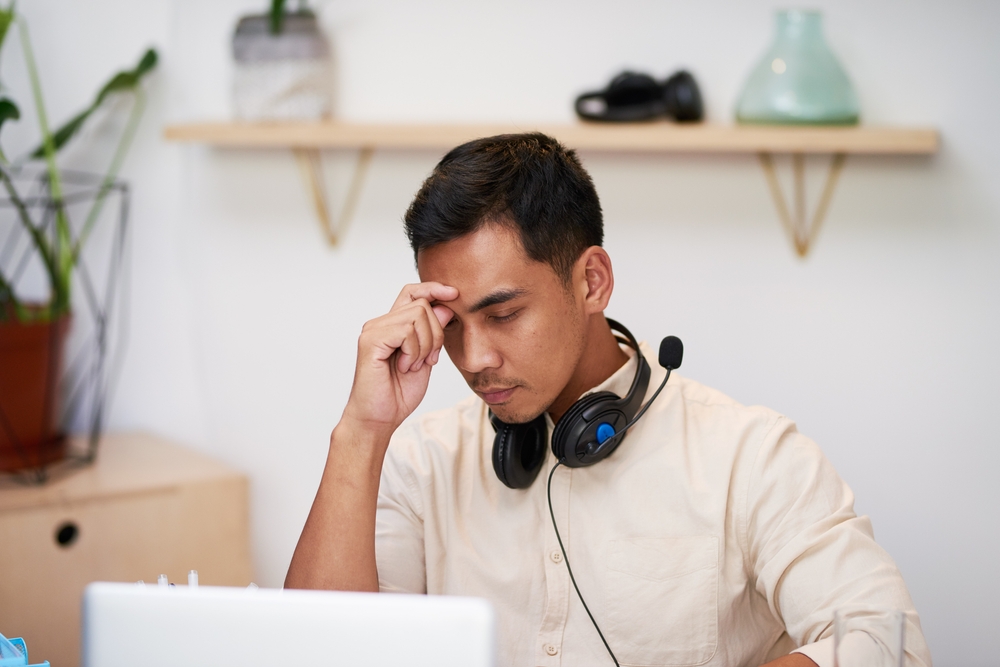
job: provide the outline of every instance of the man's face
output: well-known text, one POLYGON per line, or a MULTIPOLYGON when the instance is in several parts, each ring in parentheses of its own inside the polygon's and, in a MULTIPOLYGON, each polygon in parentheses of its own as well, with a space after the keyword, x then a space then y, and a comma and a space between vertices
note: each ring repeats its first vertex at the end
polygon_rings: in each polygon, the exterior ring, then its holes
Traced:
POLYGON ((568 383, 581 358, 584 347, 584 327, 583 306, 550 265, 527 258, 517 232, 501 225, 487 224, 474 233, 421 251, 416 259, 421 282, 433 281, 458 288, 459 298, 441 304, 454 311, 454 316, 445 328, 445 349, 469 385, 489 406, 500 419, 508 423, 524 423, 544 412, 556 399, 568 383))

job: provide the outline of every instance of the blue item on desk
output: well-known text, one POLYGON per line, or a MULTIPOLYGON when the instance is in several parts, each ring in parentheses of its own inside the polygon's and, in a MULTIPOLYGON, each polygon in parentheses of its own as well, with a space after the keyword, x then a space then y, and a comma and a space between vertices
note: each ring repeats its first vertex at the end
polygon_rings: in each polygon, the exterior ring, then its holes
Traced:
POLYGON ((49 667, 48 661, 29 666, 27 649, 23 638, 16 638, 8 639, 0 633, 0 667, 49 667))

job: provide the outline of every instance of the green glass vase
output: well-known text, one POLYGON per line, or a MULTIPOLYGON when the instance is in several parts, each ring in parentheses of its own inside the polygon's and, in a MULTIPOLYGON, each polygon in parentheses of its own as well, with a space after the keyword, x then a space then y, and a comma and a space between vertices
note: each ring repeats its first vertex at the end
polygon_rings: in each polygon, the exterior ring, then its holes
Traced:
POLYGON ((752 72, 743 89, 736 108, 736 118, 739 123, 782 124, 853 125, 859 122, 859 109, 857 99, 848 76, 824 40, 822 29, 822 16, 819 11, 789 10, 776 12, 777 34, 772 46, 752 72))

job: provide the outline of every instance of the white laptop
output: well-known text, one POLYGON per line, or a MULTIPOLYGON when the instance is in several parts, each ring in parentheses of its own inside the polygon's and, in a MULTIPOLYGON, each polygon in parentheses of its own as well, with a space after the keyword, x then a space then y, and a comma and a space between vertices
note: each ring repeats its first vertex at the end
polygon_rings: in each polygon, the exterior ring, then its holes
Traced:
POLYGON ((383 667, 492 667, 495 662, 495 620, 491 605, 483 599, 436 596, 255 589, 92 583, 86 589, 83 602, 83 667, 242 667, 332 665, 383 667))

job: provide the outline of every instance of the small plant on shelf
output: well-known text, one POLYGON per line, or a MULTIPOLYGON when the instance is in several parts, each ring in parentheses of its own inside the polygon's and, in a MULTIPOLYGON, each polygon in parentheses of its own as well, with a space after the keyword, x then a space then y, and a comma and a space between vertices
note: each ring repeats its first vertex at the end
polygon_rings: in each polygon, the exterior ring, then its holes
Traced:
MULTIPOLYGON (((278 35, 282 33, 284 28, 284 22, 286 14, 286 0, 272 0, 269 15, 269 27, 271 35, 278 35)), ((298 7, 295 13, 301 16, 314 17, 313 13, 306 5, 304 0, 298 1, 298 7)))
POLYGON ((234 61, 233 109, 237 118, 248 121, 319 119, 329 115, 332 109, 333 77, 330 45, 320 26, 317 16, 300 1, 295 11, 288 11, 286 0, 272 0, 269 12, 244 16, 238 20, 232 43, 234 61))

